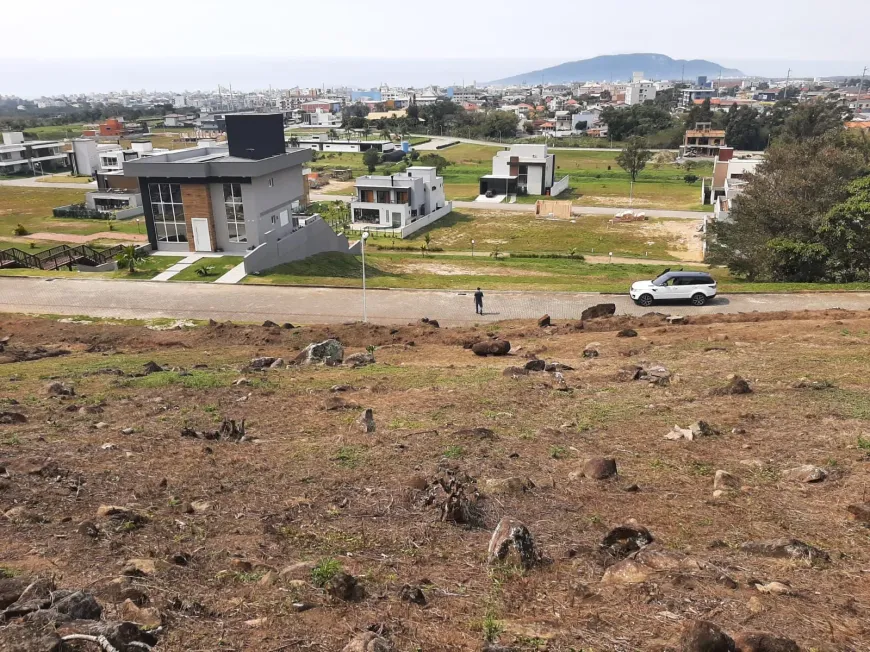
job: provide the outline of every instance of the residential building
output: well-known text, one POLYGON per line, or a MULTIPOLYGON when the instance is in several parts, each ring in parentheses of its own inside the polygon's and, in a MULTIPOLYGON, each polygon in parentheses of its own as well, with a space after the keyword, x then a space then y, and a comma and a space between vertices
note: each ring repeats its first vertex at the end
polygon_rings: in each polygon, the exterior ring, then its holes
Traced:
POLYGON ((312 126, 325 127, 336 127, 341 125, 343 117, 339 114, 326 111, 319 108, 312 112, 303 112, 301 116, 303 124, 312 126))
POLYGON ((748 175, 754 173, 759 165, 765 161, 762 155, 749 155, 736 157, 733 148, 727 147, 721 147, 718 152, 714 164, 712 179, 702 181, 702 204, 714 204, 714 213, 730 212, 729 205, 733 205, 733 201, 742 189, 748 175))
POLYGON ((124 164, 124 175, 139 179, 149 241, 156 250, 246 253, 244 263, 246 272, 250 273, 325 251, 349 251, 347 239, 336 235, 320 217, 304 218, 295 214, 294 208, 304 195, 303 165, 312 158, 308 149, 286 149, 282 114, 241 114, 226 115, 228 147, 207 146, 174 151, 129 161, 124 164))
POLYGON ((438 176, 436 168, 411 166, 404 172, 386 176, 369 175, 356 178, 356 197, 351 204, 351 228, 356 230, 373 229, 390 229, 404 237, 448 214, 452 209, 452 204, 445 199, 443 178, 438 176))
POLYGON ((708 122, 700 122, 696 124, 694 129, 688 129, 684 136, 684 143, 680 150, 680 156, 691 156, 714 157, 719 153, 720 148, 725 147, 725 130, 712 130, 712 123, 708 122))
POLYGON ((94 139, 86 138, 77 138, 72 140, 72 150, 68 155, 71 168, 74 175, 87 176, 93 176, 99 167, 98 145, 94 139))
POLYGON ((514 195, 518 194, 539 195, 548 195, 555 182, 555 155, 548 152, 547 145, 527 144, 519 144, 498 152, 493 158, 493 172, 480 178, 480 195, 485 195, 490 191, 496 195, 514 195))
POLYGON ((68 167, 68 156, 60 142, 56 141, 25 141, 23 132, 2 132, 3 143, 0 147, 0 174, 16 174, 21 173, 36 174, 64 169, 68 167))
POLYGON ((424 106, 433 104, 439 100, 441 96, 435 88, 430 87, 415 95, 415 103, 420 106, 424 106))
POLYGON ((576 132, 592 129, 599 126, 601 110, 597 108, 592 108, 594 109, 583 110, 572 115, 572 130, 576 132))
POLYGON ((708 88, 685 88, 681 90, 679 106, 685 109, 691 107, 695 102, 695 100, 702 100, 713 97, 716 93, 715 90, 708 88))
POLYGON ((361 153, 373 148, 380 153, 385 154, 393 152, 396 148, 395 144, 386 140, 345 140, 331 137, 327 134, 314 134, 300 138, 289 139, 296 143, 298 147, 323 152, 346 152, 361 153))
POLYGON ((625 104, 629 106, 645 103, 647 101, 653 101, 657 94, 655 83, 647 80, 637 80, 626 86, 625 95, 625 104))
POLYGON ((779 91, 775 89, 770 89, 766 90, 759 90, 754 93, 752 97, 755 100, 761 102, 775 102, 779 94, 779 91))
POLYGON ((331 113, 341 113, 341 103, 337 101, 333 101, 325 99, 303 102, 299 107, 306 113, 324 112, 331 113))
POLYGON ((105 137, 120 136, 124 134, 126 130, 123 118, 110 118, 99 125, 99 135, 105 137))
POLYGON ((85 193, 85 203, 88 208, 106 213, 114 214, 117 219, 127 219, 143 214, 142 201, 138 180, 134 177, 126 177, 122 171, 115 171, 111 172, 99 172, 95 174, 97 182, 97 190, 85 193))

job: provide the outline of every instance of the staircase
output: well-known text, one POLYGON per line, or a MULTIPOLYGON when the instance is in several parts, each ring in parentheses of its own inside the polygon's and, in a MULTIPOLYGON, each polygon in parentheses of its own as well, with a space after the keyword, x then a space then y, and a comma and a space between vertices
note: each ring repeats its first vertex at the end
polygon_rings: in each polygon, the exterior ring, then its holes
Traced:
POLYGON ((74 265, 98 266, 111 261, 123 250, 123 245, 117 245, 104 250, 97 250, 87 245, 80 245, 72 247, 67 245, 61 245, 35 254, 31 254, 16 248, 0 250, 0 269, 9 268, 32 268, 44 270, 57 270, 67 266, 71 271, 74 265))

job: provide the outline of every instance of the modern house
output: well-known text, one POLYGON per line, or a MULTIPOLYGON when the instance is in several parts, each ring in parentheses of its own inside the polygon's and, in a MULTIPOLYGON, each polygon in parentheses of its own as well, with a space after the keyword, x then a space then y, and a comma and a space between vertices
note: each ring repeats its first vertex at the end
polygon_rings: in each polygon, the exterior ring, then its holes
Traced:
POLYGON ((480 178, 480 195, 484 196, 490 193, 497 196, 522 194, 535 195, 558 195, 567 185, 567 177, 557 184, 555 180, 556 163, 554 154, 549 154, 547 145, 527 144, 519 144, 498 152, 493 158, 493 173, 480 178))
POLYGON ((741 192, 747 176, 755 172, 757 167, 762 164, 764 160, 763 156, 754 155, 735 157, 733 148, 727 147, 721 147, 714 162, 713 177, 709 181, 705 179, 702 183, 702 204, 714 204, 714 214, 719 220, 721 213, 727 214, 737 195, 741 192))
POLYGON ((716 92, 716 91, 710 88, 683 88, 681 92, 679 104, 680 108, 689 108, 698 100, 712 99, 716 92))
POLYGON ((691 155, 705 157, 715 157, 719 152, 720 148, 725 147, 725 130, 716 130, 712 129, 712 123, 708 122, 700 122, 696 124, 694 129, 688 129, 684 136, 684 141, 683 145, 680 149, 680 156, 684 156, 691 155))
POLYGON ((292 140, 297 143, 298 147, 323 152, 346 152, 361 153, 373 149, 383 154, 391 153, 397 148, 393 142, 385 140, 344 140, 330 137, 326 134, 315 134, 292 140))
POLYGON ((245 254, 245 270, 251 273, 325 251, 349 252, 347 238, 336 235, 320 217, 302 218, 295 210, 304 194, 303 165, 312 158, 309 150, 285 148, 282 114, 237 114, 226 114, 228 147, 206 146, 168 152, 124 162, 124 175, 138 178, 145 214, 148 238, 153 249, 184 252, 190 251, 205 252, 223 251, 245 254))
POLYGON ((337 127, 341 125, 342 121, 342 115, 319 109, 314 111, 301 113, 302 124, 311 126, 324 127, 337 127))
POLYGON ((138 179, 125 176, 121 170, 111 172, 96 172, 97 190, 87 192, 85 196, 85 204, 89 209, 112 214, 118 219, 127 219, 143 214, 142 201, 138 179))
POLYGON ((356 197, 351 203, 351 228, 357 230, 389 230, 404 237, 430 224, 451 212, 453 205, 445 200, 443 177, 438 177, 436 167, 418 167, 414 166, 401 173, 385 176, 363 176, 356 179, 356 197))
POLYGON ((2 136, 3 142, 0 146, 0 174, 36 174, 64 169, 68 166, 68 154, 63 151, 62 144, 57 141, 25 141, 23 132, 3 132, 2 136))

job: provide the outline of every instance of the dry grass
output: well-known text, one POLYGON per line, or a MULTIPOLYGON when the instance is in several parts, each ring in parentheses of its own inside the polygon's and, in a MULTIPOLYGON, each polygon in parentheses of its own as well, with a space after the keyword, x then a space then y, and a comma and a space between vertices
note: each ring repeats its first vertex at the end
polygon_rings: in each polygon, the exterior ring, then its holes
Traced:
POLYGON ((0 461, 13 472, 0 507, 22 504, 46 517, 46 524, 0 525, 3 565, 15 572, 58 575, 62 586, 99 586, 127 558, 192 554, 188 567, 169 566, 141 583, 168 623, 161 650, 281 649, 339 650, 353 633, 379 623, 401 650, 477 650, 487 632, 519 650, 670 650, 683 618, 708 618, 730 631, 767 630, 794 638, 805 650, 866 650, 868 530, 846 520, 846 506, 864 500, 870 463, 859 443, 868 436, 870 318, 864 313, 834 312, 705 316, 683 326, 665 326, 656 318, 606 320, 578 331, 569 323, 545 330, 526 323, 502 323, 479 330, 350 325, 286 330, 226 325, 158 333, 137 326, 60 324, 49 319, 5 317, 0 323, 0 336, 12 334, 9 350, 58 345, 73 351, 68 357, 0 365, 1 394, 30 418, 24 425, 0 425, 0 461), (601 585, 604 567, 596 547, 607 530, 631 517, 648 526, 660 546, 712 564, 739 584, 731 589, 709 573, 663 573, 640 585, 601 585), (484 527, 468 528, 438 522, 435 512, 419 506, 413 484, 449 466, 477 478, 530 477, 537 486, 529 492, 486 497, 484 527), (328 336, 337 336, 353 353, 375 344, 377 364, 363 369, 315 368, 240 372, 257 354, 292 358, 297 349, 328 336), (503 514, 523 520, 553 563, 525 572, 511 565, 489 568, 484 557, 491 530, 503 514), (333 601, 303 573, 303 583, 258 584, 264 573, 304 559, 331 569, 333 559, 364 582, 368 597, 358 605, 333 601), (794 537, 831 552, 831 563, 817 566, 747 555, 736 548, 743 540, 794 537), (143 528, 86 539, 74 530, 102 504, 131 505, 151 518, 143 528), (564 376, 572 392, 557 392, 545 373, 511 380, 500 373, 530 353, 576 367, 564 376), (254 443, 203 442, 179 437, 181 427, 212 428, 220 417, 245 418, 254 443), (678 379, 669 388, 614 380, 620 366, 647 361, 668 366, 678 379), (366 436, 352 425, 360 410, 323 410, 334 384, 352 385, 343 398, 374 410, 378 432, 366 436), (510 358, 476 358, 459 343, 487 333, 506 335, 516 349, 510 358), (571 480, 583 457, 615 456, 621 477, 613 481, 571 480), (704 418, 724 433, 694 442, 668 442, 662 438, 674 423, 684 426, 704 418), (806 463, 824 466, 831 476, 816 486, 781 482, 780 470, 806 463), (107 367, 131 373, 148 360, 186 368, 206 364, 188 377, 168 371, 141 378, 93 373, 107 367), (756 391, 746 396, 710 396, 731 372, 748 378, 756 391), (719 468, 740 476, 744 489, 712 499, 712 474, 719 468), (45 478, 15 473, 25 459, 51 457, 62 471, 45 478), (396 595, 403 584, 424 584, 427 608, 400 602, 396 595), (63 401, 44 396, 49 378, 74 383, 77 397, 63 401), (749 580, 790 582, 794 596, 762 595, 749 580), (168 606, 176 596, 203 604, 209 615, 190 616, 168 606), (827 390, 792 389, 790 384, 804 376, 833 383, 827 390), (63 409, 70 403, 104 406, 99 415, 83 415, 63 409), (457 431, 478 425, 494 430, 495 439, 478 439, 457 431), (187 515, 179 504, 207 499, 211 510, 187 515), (252 572, 232 573, 235 556, 253 562, 252 572), (630 325, 640 332, 636 339, 616 338, 616 330, 630 325), (580 352, 595 340, 601 357, 584 360, 580 352), (297 600, 319 605, 295 614, 297 600), (251 628, 244 622, 267 617, 268 625, 251 628), (244 374, 253 386, 230 384, 244 374), (740 461, 760 459, 757 470, 740 461), (622 491, 635 482, 639 493, 622 491))

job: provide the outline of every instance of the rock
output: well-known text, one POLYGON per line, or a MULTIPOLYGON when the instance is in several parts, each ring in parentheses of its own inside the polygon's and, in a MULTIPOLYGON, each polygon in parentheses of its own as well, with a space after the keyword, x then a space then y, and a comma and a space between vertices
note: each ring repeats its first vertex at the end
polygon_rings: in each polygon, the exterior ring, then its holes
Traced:
POLYGON ((250 360, 248 366, 252 369, 264 369, 269 367, 278 359, 274 357, 258 357, 250 360))
POLYGON ((764 612, 764 606, 761 600, 758 597, 754 596, 748 600, 747 605, 750 613, 757 614, 764 612))
POLYGON ((600 544, 601 549, 610 556, 621 560, 630 554, 652 543, 654 539, 649 530, 632 519, 624 524, 610 530, 600 544))
POLYGON ((74 620, 99 620, 102 613, 102 607, 91 594, 81 591, 76 591, 65 597, 52 603, 52 609, 60 613, 68 616, 74 620))
POLYGON ((653 366, 646 369, 642 369, 638 376, 638 380, 645 380, 651 384, 659 386, 667 386, 670 384, 671 374, 669 370, 663 366, 659 365, 657 366, 653 366))
POLYGON ((143 374, 147 375, 164 371, 164 368, 151 360, 143 365, 143 374))
POLYGON ((353 368, 357 368, 373 364, 376 362, 373 354, 366 352, 349 355, 344 361, 344 365, 353 368))
POLYGON ((574 368, 566 364, 558 362, 552 362, 545 365, 544 371, 551 373, 566 371, 573 371, 574 368))
POLYGON ((551 326, 551 319, 549 315, 545 314, 537 320, 538 327, 547 327, 551 326))
POLYGON ((669 324, 674 325, 683 324, 687 321, 685 316, 679 315, 671 315, 667 317, 666 316, 666 320, 669 324))
POLYGON ((284 367, 285 365, 285 361, 283 358, 277 357, 269 366, 269 368, 274 369, 279 369, 284 367))
POLYGON ((108 428, 109 424, 105 422, 100 421, 102 422, 97 422, 94 426, 94 428, 99 429, 103 429, 108 428))
POLYGON ((524 366, 525 370, 538 372, 546 370, 547 364, 545 360, 529 360, 524 366))
POLYGON ((511 549, 515 550, 523 567, 528 570, 541 561, 541 555, 536 546, 533 538, 527 527, 521 522, 507 517, 503 517, 494 531, 488 547, 488 562, 491 564, 495 562, 504 560, 509 554, 511 549))
POLYGON ((295 328, 295 327, 292 323, 286 322, 287 323, 283 323, 281 327, 284 329, 290 330, 295 328))
POLYGON ((344 358, 344 350, 340 342, 334 339, 330 339, 319 343, 312 343, 302 350, 295 360, 296 363, 301 365, 322 364, 329 366, 333 366, 341 364, 344 358))
POLYGON ((683 623, 680 638, 679 648, 680 652, 735 652, 735 642, 717 626, 711 622, 700 620, 689 620, 683 623))
POLYGON ((98 405, 91 405, 87 406, 83 406, 78 409, 78 413, 82 415, 95 414, 99 414, 104 412, 103 408, 98 405))
POLYGON ((349 385, 332 385, 329 391, 332 393, 336 393, 352 391, 353 387, 349 385))
POLYGON ((310 579, 312 570, 315 566, 314 562, 306 562, 298 562, 287 566, 280 570, 278 574, 280 579, 285 581, 297 579, 310 579))
POLYGON ((212 506, 210 502, 203 500, 195 500, 190 503, 190 507, 194 513, 203 513, 211 510, 212 506))
POLYGON ((765 465, 764 461, 759 459, 744 459, 739 461, 740 464, 754 469, 763 469, 765 465))
POLYGON ((27 587, 31 581, 21 577, 2 577, 0 580, 0 610, 5 609, 16 602, 27 587))
POLYGON ((26 423, 28 419, 24 414, 13 412, 0 412, 0 424, 9 425, 26 423))
POLYGON ((781 479, 788 481, 802 483, 814 483, 824 481, 827 477, 827 472, 822 468, 811 465, 803 465, 798 467, 793 468, 782 471, 781 475, 781 479))
POLYGON ((792 388, 797 389, 807 389, 820 390, 829 389, 835 387, 832 383, 826 380, 818 381, 812 381, 806 378, 802 378, 791 385, 792 388))
POLYGON ((748 382, 739 375, 732 374, 727 378, 728 382, 726 386, 713 391, 713 395, 740 395, 752 393, 752 390, 748 382))
POLYGON ((503 356, 508 354, 511 348, 510 342, 498 339, 492 339, 475 343, 471 348, 474 354, 480 356, 486 356, 490 355, 495 356, 503 356))
POLYGON ((713 484, 714 490, 721 490, 725 491, 733 489, 739 489, 741 485, 740 480, 738 477, 730 473, 720 469, 715 472, 713 484))
POLYGON ((620 561, 608 567, 605 571, 600 582, 603 584, 636 584, 645 582, 653 573, 653 571, 634 559, 628 558, 620 561))
POLYGON ((420 319, 421 323, 426 324, 434 328, 440 328, 440 325, 438 321, 424 317, 424 318, 420 319))
POLYGON ((726 492, 724 492, 726 491, 721 489, 717 489, 713 491, 712 496, 714 499, 718 499, 724 496, 726 492))
POLYGON ((49 628, 27 623, 18 623, 4 627, 0 632, 0 650, 12 652, 63 652, 71 648, 64 644, 59 635, 49 628))
POLYGON ((681 428, 676 424, 669 433, 665 435, 665 439, 676 440, 684 439, 692 441, 700 437, 711 436, 720 434, 718 430, 705 421, 701 420, 691 425, 687 428, 681 428))
POLYGON ((614 315, 616 311, 616 305, 612 303, 606 303, 604 304, 598 304, 591 306, 583 311, 581 314, 581 322, 584 321, 604 317, 608 317, 614 315))
POLYGON ((232 558, 230 561, 230 565, 236 572, 243 573, 249 573, 253 571, 254 566, 252 562, 248 560, 240 558, 232 558))
POLYGON ((631 493, 635 493, 640 491, 640 487, 636 484, 632 484, 623 488, 623 491, 631 493))
POLYGON ((147 522, 147 517, 125 507, 110 505, 101 505, 98 509, 96 514, 97 518, 108 518, 115 521, 139 524, 147 522))
POLYGON ((762 632, 748 632, 737 634, 734 638, 734 643, 738 652, 800 652, 800 648, 793 640, 762 632))
POLYGON ((3 513, 3 516, 9 521, 16 524, 37 523, 42 523, 45 519, 37 512, 24 506, 19 505, 10 509, 3 513))
POLYGON ((245 377, 243 377, 233 381, 232 385, 235 386, 247 386, 252 384, 250 380, 245 377))
POLYGON ((630 328, 626 328, 621 330, 617 332, 617 337, 624 338, 631 338, 639 336, 636 330, 630 328))
POLYGON ((81 535, 90 538, 97 538, 99 535, 99 528, 93 521, 85 520, 80 523, 76 528, 76 532, 81 535))
POLYGON ((45 388, 46 393, 50 396, 74 396, 75 392, 73 387, 60 382, 55 381, 47 384, 45 388))
POLYGON ((523 367, 511 366, 504 369, 502 373, 503 377, 516 378, 523 376, 528 376, 530 372, 527 368, 523 367))
POLYGON ((599 351, 596 347, 601 345, 598 342, 587 344, 582 353, 583 358, 594 358, 599 357, 599 351))
POLYGON ((342 650, 342 652, 392 652, 393 648, 389 641, 373 632, 368 631, 355 636, 342 650))
POLYGON ((637 365, 629 365, 631 366, 622 367, 617 373, 617 380, 621 382, 626 382, 639 379, 643 369, 637 365))
POLYGON ((113 578, 105 583, 101 583, 98 593, 102 599, 117 604, 123 603, 126 600, 130 600, 137 605, 144 605, 148 603, 149 599, 148 595, 135 584, 133 578, 125 576, 121 576, 113 578))
POLYGON ((849 515, 849 519, 865 524, 865 525, 870 524, 870 503, 864 503, 860 504, 855 504, 847 506, 847 511, 849 515))
POLYGON ((399 594, 399 599, 402 601, 420 605, 425 605, 427 602, 426 598, 422 590, 419 586, 413 586, 406 584, 401 587, 399 594))
POLYGON ((122 568, 121 574, 130 577, 139 577, 150 576, 156 574, 158 570, 158 564, 157 560, 144 558, 134 558, 127 561, 122 568))
POLYGON ((615 459, 611 458, 592 458, 585 461, 582 468, 582 475, 587 478, 597 480, 603 480, 617 475, 617 467, 615 459))
POLYGON ((262 327, 267 328, 274 328, 278 327, 278 324, 270 320, 267 320, 263 322, 262 327))
POLYGON ((268 618, 264 617, 252 619, 244 621, 244 626, 251 628, 257 628, 265 626, 268 622, 268 618))
POLYGON ((333 411, 345 409, 358 409, 360 406, 356 403, 352 401, 348 401, 338 396, 333 396, 327 398, 324 402, 324 409, 327 411, 333 411))
POLYGON ((149 629, 154 629, 162 625, 162 618, 158 609, 153 607, 141 607, 137 605, 130 599, 126 599, 121 605, 119 609, 119 615, 125 621, 132 622, 142 627, 149 629))
POLYGON ((794 539, 783 538, 783 539, 744 542, 741 546, 741 550, 748 553, 777 558, 789 558, 797 560, 812 561, 820 560, 825 561, 831 560, 828 553, 798 540, 794 539))
POLYGON ((483 427, 475 427, 471 428, 463 428, 454 432, 454 437, 468 437, 481 440, 491 440, 496 438, 493 430, 483 427))
POLYGON ((367 408, 357 420, 357 423, 361 431, 367 434, 373 434, 376 430, 376 424, 373 415, 373 411, 371 408, 367 408))
POLYGON ((326 588, 327 593, 333 597, 344 601, 353 602, 361 601, 365 596, 365 591, 363 587, 354 576, 344 572, 339 572, 328 581, 326 588))
POLYGON ((534 487, 534 485, 528 478, 514 477, 508 477, 510 478, 498 479, 493 478, 485 480, 484 487, 487 492, 494 494, 517 494, 522 493, 534 487))
POLYGON ((134 428, 126 427, 128 428, 124 428, 119 432, 124 435, 131 435, 135 432, 134 428))

